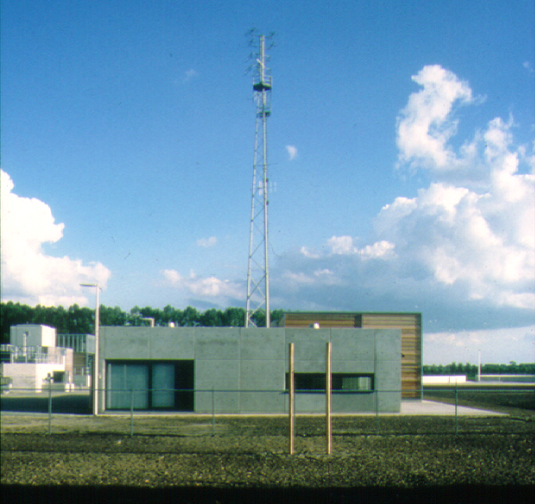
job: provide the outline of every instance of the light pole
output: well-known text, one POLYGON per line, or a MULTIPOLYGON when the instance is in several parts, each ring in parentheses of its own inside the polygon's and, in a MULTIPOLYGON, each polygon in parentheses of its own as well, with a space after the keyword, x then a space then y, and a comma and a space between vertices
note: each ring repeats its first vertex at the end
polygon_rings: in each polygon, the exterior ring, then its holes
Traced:
POLYGON ((100 323, 99 316, 99 297, 100 287, 98 283, 89 283, 85 284, 79 284, 83 287, 95 287, 96 289, 95 325, 95 347, 93 371, 92 383, 93 387, 93 415, 98 416, 99 396, 99 328, 100 323))

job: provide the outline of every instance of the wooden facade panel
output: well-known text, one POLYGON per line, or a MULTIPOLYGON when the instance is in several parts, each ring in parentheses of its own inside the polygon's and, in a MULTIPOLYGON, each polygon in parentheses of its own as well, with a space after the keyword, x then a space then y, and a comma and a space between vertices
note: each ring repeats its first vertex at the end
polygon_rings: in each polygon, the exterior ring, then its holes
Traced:
POLYGON ((327 314, 305 314, 284 314, 283 325, 285 327, 308 327, 315 323, 323 324, 321 323, 329 324, 325 327, 358 327, 360 326, 355 324, 358 323, 354 314, 335 314, 331 317, 327 314))

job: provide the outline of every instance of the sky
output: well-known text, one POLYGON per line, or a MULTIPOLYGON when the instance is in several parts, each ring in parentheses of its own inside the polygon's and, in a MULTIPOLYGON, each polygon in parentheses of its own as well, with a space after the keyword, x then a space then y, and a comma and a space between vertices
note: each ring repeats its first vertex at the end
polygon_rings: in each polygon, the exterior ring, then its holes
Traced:
POLYGON ((476 362, 480 350, 482 362, 534 362, 535 354, 535 7, 532 1, 335 1, 325 2, 134 0, 1 0, 1 213, 2 299, 32 305, 95 306, 94 290, 79 284, 99 282, 101 303, 128 311, 135 306, 217 308, 245 305, 255 121, 252 83, 251 28, 258 34, 274 34, 267 45, 273 86, 268 135, 271 308, 289 310, 422 312, 425 364, 476 362))

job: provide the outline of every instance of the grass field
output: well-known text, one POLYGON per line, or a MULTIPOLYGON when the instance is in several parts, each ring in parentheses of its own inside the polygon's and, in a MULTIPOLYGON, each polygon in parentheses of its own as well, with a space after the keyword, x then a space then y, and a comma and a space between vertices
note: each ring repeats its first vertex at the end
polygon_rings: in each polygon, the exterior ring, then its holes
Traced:
POLYGON ((531 384, 486 384, 482 385, 470 383, 466 383, 458 386, 450 385, 436 386, 438 385, 428 386, 424 387, 424 399, 445 402, 454 405, 456 393, 459 405, 490 409, 499 412, 507 413, 512 415, 531 416, 535 415, 535 385, 531 384))

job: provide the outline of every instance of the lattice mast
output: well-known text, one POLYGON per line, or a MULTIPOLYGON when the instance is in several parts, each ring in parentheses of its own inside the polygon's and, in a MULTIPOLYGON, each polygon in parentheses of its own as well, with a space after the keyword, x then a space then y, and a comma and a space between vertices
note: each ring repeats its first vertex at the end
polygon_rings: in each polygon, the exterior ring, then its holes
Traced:
POLYGON ((253 78, 253 90, 256 114, 251 212, 249 252, 248 261, 246 312, 245 327, 252 327, 256 326, 252 316, 265 310, 266 327, 270 327, 269 267, 268 250, 268 200, 267 119, 270 115, 272 79, 266 64, 265 45, 265 38, 262 34, 259 39, 259 51, 257 56, 253 78))

